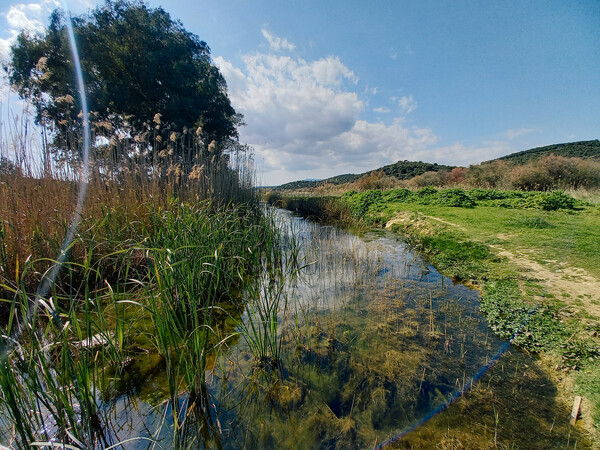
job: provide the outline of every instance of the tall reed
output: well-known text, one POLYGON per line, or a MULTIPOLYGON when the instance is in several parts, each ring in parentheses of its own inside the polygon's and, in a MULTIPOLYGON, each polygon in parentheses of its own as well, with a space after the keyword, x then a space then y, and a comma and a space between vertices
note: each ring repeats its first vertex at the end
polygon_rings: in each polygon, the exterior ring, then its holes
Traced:
POLYGON ((243 310, 240 294, 248 283, 266 265, 276 264, 277 231, 260 211, 252 190, 253 174, 247 149, 232 143, 203 143, 187 135, 172 134, 166 144, 157 131, 144 142, 130 142, 116 135, 108 145, 97 147, 85 206, 76 240, 63 249, 63 237, 71 217, 77 194, 77 165, 61 165, 51 159, 47 147, 42 145, 43 162, 36 161, 35 151, 19 139, 24 130, 17 130, 10 141, 0 139, 0 297, 6 319, 2 324, 0 371, 0 419, 6 427, 0 434, 19 448, 27 448, 36 442, 60 442, 82 448, 106 447, 120 440, 107 412, 112 398, 101 391, 108 385, 116 383, 141 352, 159 352, 166 367, 176 440, 189 412, 201 417, 210 405, 205 384, 206 371, 211 370, 215 352, 223 350, 236 331, 223 325, 224 318, 243 310), (49 281, 50 296, 39 296, 37 286, 59 267, 59 276, 49 281), (155 160, 149 160, 139 150, 152 147, 155 160), (196 155, 186 163, 172 155, 196 155), (131 327, 133 317, 144 317, 143 323, 131 327), (149 339, 151 346, 140 349, 138 343, 149 339), (67 257, 62 263, 57 260, 62 251, 67 257), (184 392, 188 403, 179 400, 184 392), (132 156, 117 160, 116 155, 132 156))

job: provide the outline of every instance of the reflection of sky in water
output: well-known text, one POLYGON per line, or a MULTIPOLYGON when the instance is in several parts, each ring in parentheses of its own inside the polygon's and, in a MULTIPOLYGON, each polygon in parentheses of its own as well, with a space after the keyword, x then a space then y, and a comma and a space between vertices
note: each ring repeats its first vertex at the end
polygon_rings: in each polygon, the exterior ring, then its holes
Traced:
POLYGON ((300 274, 291 288, 293 301, 320 309, 325 309, 338 306, 346 300, 344 293, 353 292, 357 287, 372 283, 384 284, 390 280, 403 280, 405 286, 420 284, 436 289, 445 288, 449 295, 477 304, 478 292, 460 284, 456 285, 448 278, 443 276, 419 255, 410 249, 407 243, 398 237, 382 230, 371 231, 360 237, 334 226, 325 226, 297 217, 286 211, 277 210, 276 214, 283 229, 294 236, 300 249, 299 258, 305 264, 310 263, 300 274))

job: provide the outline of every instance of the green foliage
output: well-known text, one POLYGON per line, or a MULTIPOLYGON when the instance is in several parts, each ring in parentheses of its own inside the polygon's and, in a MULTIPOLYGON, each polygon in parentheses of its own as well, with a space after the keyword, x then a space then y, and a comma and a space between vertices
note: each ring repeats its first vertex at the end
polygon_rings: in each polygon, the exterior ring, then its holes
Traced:
POLYGON ((488 189, 474 188, 467 191, 469 196, 474 200, 478 201, 481 200, 495 200, 508 198, 508 196, 513 195, 517 196, 521 194, 513 191, 512 195, 508 191, 493 189, 488 189))
POLYGON ((393 189, 383 192, 383 199, 388 202, 401 202, 405 201, 411 197, 412 193, 409 189, 404 188, 402 189, 393 189))
POLYGON ((443 190, 438 193, 437 203, 441 205, 454 207, 458 207, 471 208, 475 207, 476 203, 463 189, 451 189, 443 190))
POLYGON ((426 186, 414 192, 414 197, 420 199, 432 199, 438 193, 437 189, 431 186, 426 186))
POLYGON ((486 283, 484 294, 480 299, 480 309, 485 315, 491 327, 500 337, 511 340, 515 344, 529 351, 539 351, 557 348, 568 337, 566 329, 559 319, 556 308, 546 305, 528 305, 522 299, 518 284, 511 280, 495 280, 486 283))
POLYGON ((471 241, 459 242, 454 237, 444 233, 439 233, 431 236, 424 235, 412 240, 413 245, 428 255, 432 262, 440 271, 456 280, 473 280, 481 278, 485 270, 484 261, 493 259, 494 258, 487 246, 481 243, 471 241))
POLYGON ((348 205, 353 215, 358 218, 363 217, 367 212, 382 211, 384 204, 384 198, 381 190, 369 190, 363 192, 349 191, 342 196, 342 200, 348 205))
POLYGON ((491 194, 488 201, 482 200, 478 203, 482 205, 516 209, 539 209, 549 211, 562 210, 573 210, 582 206, 582 203, 576 200, 562 191, 544 192, 522 191, 497 191, 491 194))
POLYGON ((571 210, 575 208, 575 199, 569 196, 562 191, 554 191, 549 193, 539 194, 536 197, 537 202, 542 210, 553 211, 561 209, 566 209, 571 210))
POLYGON ((509 191, 474 189, 466 190, 458 188, 438 190, 430 186, 414 191, 406 189, 394 189, 387 191, 373 190, 361 192, 351 191, 346 192, 341 198, 349 207, 356 217, 363 217, 366 213, 381 212, 387 203, 398 202, 468 208, 472 208, 478 205, 518 209, 539 209, 548 211, 577 209, 583 204, 561 191, 545 192, 509 191))
POLYGON ((427 163, 419 161, 418 162, 403 160, 405 161, 399 161, 393 164, 385 166, 378 170, 382 171, 387 175, 392 176, 400 180, 407 180, 427 172, 451 171, 455 166, 440 165, 436 163, 427 163))
POLYGON ((282 196, 280 192, 272 190, 267 193, 264 197, 264 201, 271 205, 275 206, 280 207, 282 202, 282 196))
MULTIPOLYGON (((0 387, 3 394, 0 398, 5 430, 14 427, 11 446, 30 449, 33 442, 51 440, 67 444, 77 444, 77 448, 106 448, 105 434, 112 425, 102 402, 112 402, 129 388, 123 380, 135 378, 137 361, 158 353, 167 382, 172 421, 177 427, 181 418, 193 412, 179 401, 185 389, 202 414, 207 411, 205 377, 211 360, 237 333, 227 328, 223 316, 241 314, 243 303, 240 293, 266 266, 278 267, 281 260, 278 232, 272 219, 251 206, 233 206, 218 208, 205 201, 194 206, 172 202, 167 209, 153 209, 143 235, 136 235, 134 240, 122 242, 119 250, 106 254, 114 245, 92 239, 83 258, 63 265, 66 271, 81 270, 84 276, 73 280, 72 293, 54 287, 51 298, 42 299, 34 306, 22 281, 34 265, 28 261, 16 276, 21 283, 15 287, 13 300, 3 299, 10 307, 10 313, 1 328, 0 387), (106 260, 118 260, 116 284, 109 284, 98 266, 106 260), (145 277, 132 279, 143 272, 129 266, 137 259, 142 259, 145 277)), ((129 232, 121 230, 121 214, 114 212, 98 223, 88 225, 92 236, 101 228, 117 230, 119 239, 129 232)))

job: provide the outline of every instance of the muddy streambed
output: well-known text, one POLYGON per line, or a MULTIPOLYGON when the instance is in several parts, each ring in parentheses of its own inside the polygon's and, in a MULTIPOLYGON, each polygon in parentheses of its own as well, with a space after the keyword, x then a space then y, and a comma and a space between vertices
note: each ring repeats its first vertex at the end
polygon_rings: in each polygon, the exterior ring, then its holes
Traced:
POLYGON ((248 295, 246 312, 232 311, 223 314, 227 338, 218 356, 211 356, 206 388, 192 399, 184 391, 179 399, 182 413, 175 424, 169 399, 164 362, 156 353, 143 354, 113 381, 109 381, 100 395, 105 423, 104 439, 107 445, 123 442, 123 448, 372 448, 385 445, 401 448, 585 448, 589 444, 568 424, 569 411, 557 401, 557 389, 531 358, 495 337, 478 311, 478 292, 442 276, 398 236, 384 231, 368 232, 360 237, 336 227, 320 225, 283 211, 274 212, 284 232, 286 268, 279 277, 266 276, 248 295))

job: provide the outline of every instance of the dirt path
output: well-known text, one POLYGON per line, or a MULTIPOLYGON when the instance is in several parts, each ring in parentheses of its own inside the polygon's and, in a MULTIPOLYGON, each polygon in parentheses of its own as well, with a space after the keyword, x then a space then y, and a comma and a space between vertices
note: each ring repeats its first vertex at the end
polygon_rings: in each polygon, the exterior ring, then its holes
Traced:
MULTIPOLYGON (((499 245, 493 245, 487 244, 498 252, 500 256, 505 257, 513 264, 524 270, 529 278, 538 281, 547 293, 551 294, 568 305, 565 315, 573 314, 579 312, 589 321, 600 323, 600 281, 582 268, 570 267, 563 263, 556 261, 547 261, 548 267, 536 261, 533 249, 510 251, 499 245)), ((422 219, 429 219, 455 228, 468 233, 465 227, 434 216, 423 215, 416 217, 408 212, 399 214, 385 225, 388 229, 393 223, 402 224, 411 223, 424 234, 430 234, 435 231, 422 219)), ((502 239, 511 239, 506 235, 497 235, 502 239)))
POLYGON ((550 293, 560 300, 568 304, 570 308, 585 312, 588 319, 593 319, 589 316, 595 316, 596 320, 600 322, 600 281, 581 268, 570 267, 556 261, 547 261, 553 265, 558 265, 558 269, 552 270, 532 259, 531 251, 508 251, 497 245, 490 246, 497 250, 499 255, 508 258, 511 262, 524 269, 550 293))

